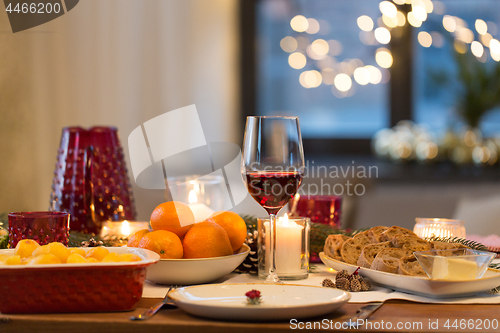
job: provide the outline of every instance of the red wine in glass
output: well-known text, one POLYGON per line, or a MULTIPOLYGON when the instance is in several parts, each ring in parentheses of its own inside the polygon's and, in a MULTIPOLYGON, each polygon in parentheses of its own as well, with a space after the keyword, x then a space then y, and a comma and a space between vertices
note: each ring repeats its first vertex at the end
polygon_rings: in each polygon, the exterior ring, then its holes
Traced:
POLYGON ((270 214, 277 214, 281 208, 289 202, 293 198, 301 184, 302 176, 299 172, 288 171, 284 172, 280 171, 271 171, 267 172, 247 172, 246 175, 247 188, 252 197, 270 214))

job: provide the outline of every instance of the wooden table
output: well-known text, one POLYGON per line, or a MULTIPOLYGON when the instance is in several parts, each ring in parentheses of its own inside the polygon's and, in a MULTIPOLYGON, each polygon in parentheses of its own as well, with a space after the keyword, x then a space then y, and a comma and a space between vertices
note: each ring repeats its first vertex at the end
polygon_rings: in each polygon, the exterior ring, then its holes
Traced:
MULTIPOLYGON (((178 309, 162 309, 151 320, 139 322, 130 321, 129 317, 140 313, 161 299, 142 298, 135 311, 112 313, 57 314, 19 315, 0 315, 0 333, 21 332, 62 332, 66 333, 81 332, 91 333, 98 332, 120 332, 143 333, 152 332, 171 333, 223 333, 228 332, 232 333, 249 332, 255 333, 276 332, 290 332, 294 326, 290 322, 268 323, 246 322, 228 322, 204 319, 191 316, 178 309)), ((456 319, 459 326, 459 321, 472 319, 475 326, 481 320, 496 320, 500 322, 500 305, 461 305, 425 304, 392 300, 387 302, 370 317, 371 329, 364 327, 357 330, 335 329, 335 323, 341 323, 352 317, 363 304, 346 304, 338 310, 324 317, 301 320, 304 325, 316 323, 318 330, 326 331, 391 332, 397 331, 412 332, 500 332, 500 323, 497 329, 459 329, 443 327, 448 319, 451 326, 456 319), (437 329, 429 329, 429 322, 434 323, 438 321, 437 329), (403 329, 396 329, 398 322, 403 324, 403 329), (318 325, 322 323, 329 325, 323 329, 318 325)), ((297 323, 295 331, 299 328, 297 323)))

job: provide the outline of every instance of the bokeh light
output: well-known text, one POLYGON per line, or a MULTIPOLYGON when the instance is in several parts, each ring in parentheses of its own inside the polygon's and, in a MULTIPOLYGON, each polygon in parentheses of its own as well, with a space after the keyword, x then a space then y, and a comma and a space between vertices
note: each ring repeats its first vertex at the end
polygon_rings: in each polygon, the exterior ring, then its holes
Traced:
POLYGON ((336 73, 333 69, 329 68, 326 68, 321 71, 322 81, 324 84, 329 85, 333 85, 336 74, 336 73))
POLYGON ((322 82, 322 78, 321 73, 315 70, 313 70, 305 72, 304 80, 306 84, 307 84, 309 88, 315 88, 319 86, 322 82))
POLYGON ((477 19, 475 22, 475 27, 477 32, 481 35, 483 35, 487 33, 487 29, 488 29, 487 25, 485 21, 481 19, 477 19))
POLYGON ((406 19, 405 14, 399 11, 397 13, 396 19, 397 17, 397 25, 400 26, 404 26, 406 22, 406 19))
POLYGON ((415 18, 420 21, 422 22, 426 20, 427 18, 427 12, 425 8, 420 1, 418 4, 413 4, 412 7, 412 12, 415 18))
POLYGON ((311 44, 311 48, 314 53, 318 55, 323 56, 327 54, 329 50, 329 46, 328 42, 322 39, 317 39, 311 44))
POLYGON ((308 20, 307 18, 308 25, 307 29, 304 31, 309 34, 314 34, 318 33, 320 29, 320 25, 318 21, 317 20, 313 18, 309 18, 308 20))
POLYGON ((398 21, 397 17, 389 17, 385 15, 382 15, 382 20, 385 26, 389 27, 390 28, 394 28, 398 26, 398 21))
POLYGON ((339 41, 335 40, 328 40, 329 52, 330 55, 335 56, 339 55, 342 53, 343 47, 342 49, 342 45, 339 41))
POLYGON ((297 41, 294 37, 288 36, 287 36, 280 41, 280 45, 281 47, 284 51, 289 53, 294 51, 297 49, 298 45, 297 41))
POLYGON ((303 68, 306 64, 307 63, 307 59, 305 55, 300 52, 295 52, 291 54, 290 54, 288 58, 288 62, 291 67, 295 69, 299 69, 303 68))
POLYGON ((459 52, 457 53, 465 54, 467 49, 466 48, 465 43, 457 39, 455 39, 453 44, 455 51, 459 52))
POLYGON ((391 53, 388 49, 384 48, 378 48, 376 52, 375 59, 378 65, 383 68, 389 68, 392 66, 393 62, 393 58, 391 53))
POLYGON ((372 30, 374 26, 374 22, 373 21, 370 17, 366 15, 361 15, 363 16, 358 17, 357 22, 359 28, 364 31, 370 31, 372 30))
POLYGON ((379 8, 382 14, 388 17, 395 18, 397 14, 397 9, 395 5, 392 2, 388 1, 383 1, 379 3, 379 8))
POLYGON ((375 29, 374 34, 377 41, 382 44, 387 44, 389 43, 391 39, 391 35, 388 29, 382 27, 378 27, 380 28, 375 29))
POLYGON ((473 41, 471 44, 471 50, 472 54, 478 58, 482 57, 482 56, 484 52, 484 48, 482 44, 477 41, 473 41))
POLYGON ((351 88, 352 84, 352 81, 350 77, 346 74, 342 74, 344 73, 337 75, 334 80, 334 84, 337 89, 342 92, 346 92, 347 91, 351 88))
POLYGON ((443 27, 449 32, 454 32, 456 29, 456 23, 455 19, 452 16, 446 15, 443 18, 443 27))
POLYGON ((434 31, 435 32, 431 32, 432 44, 435 47, 439 48, 443 47, 444 43, 444 38, 442 34, 440 32, 434 31))
POLYGON ((308 28, 308 20, 302 15, 298 15, 294 17, 293 17, 291 21, 290 22, 292 29, 298 32, 305 32, 308 28))
POLYGON ((371 45, 375 44, 375 37, 373 31, 361 31, 359 34, 359 38, 362 43, 366 45, 371 45))
POLYGON ((496 39, 491 39, 490 44, 489 42, 489 47, 492 53, 500 53, 500 42, 496 39))
POLYGON ((465 27, 458 27, 456 31, 456 37, 461 41, 468 44, 472 43, 472 42, 474 39, 474 33, 469 29, 465 27))
POLYGON ((480 39, 484 46, 489 47, 490 43, 490 42, 492 39, 492 35, 488 33, 483 34, 485 35, 480 35, 480 39))
POLYGON ((427 48, 431 46, 432 44, 432 35, 425 31, 422 31, 418 33, 418 41, 422 46, 427 48))
POLYGON ((416 18, 413 12, 414 11, 412 11, 407 14, 407 19, 409 24, 414 27, 420 27, 422 25, 422 21, 416 18))
POLYGON ((358 67, 354 72, 354 78, 357 83, 361 85, 365 85, 369 83, 370 81, 370 73, 367 69, 363 67, 358 67))
POLYGON ((364 67, 369 71, 370 75, 370 83, 372 84, 376 84, 380 83, 382 78, 382 74, 380 70, 374 66, 370 65, 364 67))

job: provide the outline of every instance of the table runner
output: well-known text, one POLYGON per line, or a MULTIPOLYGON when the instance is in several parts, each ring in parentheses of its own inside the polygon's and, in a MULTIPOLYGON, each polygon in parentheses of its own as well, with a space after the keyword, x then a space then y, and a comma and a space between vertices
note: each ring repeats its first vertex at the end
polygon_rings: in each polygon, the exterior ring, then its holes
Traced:
MULTIPOLYGON (((456 298, 448 298, 438 299, 410 294, 392 290, 388 288, 377 286, 373 286, 371 291, 361 292, 351 292, 352 297, 348 303, 362 303, 384 301, 391 299, 396 299, 424 303, 455 304, 500 304, 500 294, 494 295, 484 292, 472 297, 456 298)), ((303 280, 289 281, 284 281, 285 284, 295 284, 315 286, 321 286, 321 282, 326 278, 334 279, 334 270, 321 264, 315 265, 314 273, 309 274, 308 278, 303 280)), ((231 273, 212 283, 263 283, 256 275, 231 273)), ((143 293, 143 298, 164 298, 169 286, 159 285, 146 281, 143 293)))

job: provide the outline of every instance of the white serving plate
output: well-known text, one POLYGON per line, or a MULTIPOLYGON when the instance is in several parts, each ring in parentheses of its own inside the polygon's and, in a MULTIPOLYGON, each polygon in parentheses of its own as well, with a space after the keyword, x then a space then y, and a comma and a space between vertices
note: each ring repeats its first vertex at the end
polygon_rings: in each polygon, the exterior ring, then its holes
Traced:
MULTIPOLYGON (((493 269, 489 268, 482 278, 473 280, 461 281, 433 280, 427 277, 422 277, 410 276, 388 273, 365 268, 360 268, 358 272, 364 277, 366 277, 373 282, 387 287, 396 290, 412 294, 421 295, 434 298, 461 297, 474 295, 481 292, 490 290, 500 285, 500 270, 493 269)), ((341 262, 325 255, 322 251, 319 256, 325 265, 338 271, 345 269, 351 273, 359 267, 357 266, 341 262)))
POLYGON ((177 306, 188 313, 199 316, 227 320, 252 320, 277 321, 311 317, 324 315, 333 311, 340 307, 350 299, 350 294, 339 289, 310 286, 283 284, 253 283, 245 283, 241 284, 219 284, 192 286, 176 289, 170 292, 169 296, 177 306), (245 294, 252 289, 260 290, 262 302, 257 305, 248 305, 245 294))
POLYGON ((206 283, 211 282, 225 275, 230 273, 241 264, 249 253, 250 249, 245 243, 235 254, 228 256, 210 258, 190 259, 162 259, 154 265, 148 267, 146 279, 159 284, 178 285, 188 285, 206 283))

